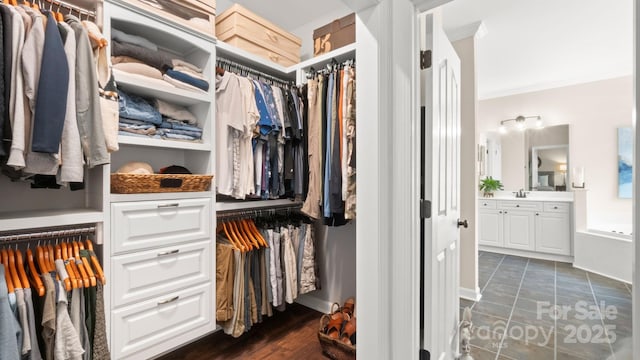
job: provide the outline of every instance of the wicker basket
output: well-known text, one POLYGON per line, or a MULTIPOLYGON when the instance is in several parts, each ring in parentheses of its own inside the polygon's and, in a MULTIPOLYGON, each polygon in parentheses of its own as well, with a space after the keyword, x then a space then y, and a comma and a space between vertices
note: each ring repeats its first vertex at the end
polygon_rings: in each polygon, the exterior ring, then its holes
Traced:
POLYGON ((206 191, 209 189, 213 175, 170 174, 141 174, 119 173, 111 173, 111 192, 123 194, 140 193, 188 192, 193 192, 206 191))
MULTIPOLYGON (((324 314, 320 320, 320 327, 318 333, 318 338, 324 355, 333 360, 356 360, 356 346, 345 344, 328 336, 325 331, 330 318, 330 314, 324 314)), ((339 304, 333 303, 332 308, 337 305, 340 312, 339 304)), ((332 309, 331 314, 334 312, 332 309)))

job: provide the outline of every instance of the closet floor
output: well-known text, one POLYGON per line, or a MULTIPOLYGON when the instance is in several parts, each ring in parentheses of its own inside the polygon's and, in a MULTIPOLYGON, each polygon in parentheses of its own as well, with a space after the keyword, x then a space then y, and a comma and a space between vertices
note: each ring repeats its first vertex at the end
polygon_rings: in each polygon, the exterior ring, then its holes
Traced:
MULTIPOLYGON (((631 286, 596 274, 573 268, 571 264, 533 259, 485 252, 479 252, 479 281, 482 297, 478 303, 461 299, 461 312, 468 305, 472 310, 472 321, 474 328, 471 343, 471 354, 475 360, 496 359, 546 359, 605 360, 622 349, 631 347, 632 315, 631 286)), ((631 354, 627 354, 616 359, 631 359, 631 354)))
POLYGON ((328 359, 322 355, 322 350, 317 337, 321 313, 298 304, 287 305, 285 312, 274 311, 274 317, 265 318, 262 323, 254 325, 249 331, 238 338, 234 338, 219 331, 167 354, 158 359, 165 360, 190 359, 188 360, 247 359, 255 360, 262 359, 298 359, 313 360, 328 359))

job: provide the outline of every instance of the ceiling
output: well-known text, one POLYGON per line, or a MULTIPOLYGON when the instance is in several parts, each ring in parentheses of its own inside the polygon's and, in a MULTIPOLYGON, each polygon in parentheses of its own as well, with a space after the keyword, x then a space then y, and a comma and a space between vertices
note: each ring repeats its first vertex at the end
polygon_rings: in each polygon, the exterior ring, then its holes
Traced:
POLYGON ((633 0, 491 0, 456 0, 443 7, 444 28, 450 34, 460 28, 481 20, 487 31, 486 35, 477 41, 477 68, 479 98, 489 98, 628 75, 632 75, 633 47, 633 0))
MULTIPOLYGON (((632 73, 633 0, 456 0, 443 7, 444 28, 449 33, 482 20, 487 31, 486 35, 477 41, 478 98, 483 99, 628 75, 632 73)), ((337 14, 346 14, 351 11, 342 0, 324 0, 321 5, 309 7, 308 1, 290 0, 217 0, 217 10, 218 14, 236 2, 287 30, 300 32, 307 25, 317 26, 319 14, 327 13, 330 19, 322 19, 322 23, 330 21, 337 14)), ((298 34, 305 40, 310 34, 298 34)))

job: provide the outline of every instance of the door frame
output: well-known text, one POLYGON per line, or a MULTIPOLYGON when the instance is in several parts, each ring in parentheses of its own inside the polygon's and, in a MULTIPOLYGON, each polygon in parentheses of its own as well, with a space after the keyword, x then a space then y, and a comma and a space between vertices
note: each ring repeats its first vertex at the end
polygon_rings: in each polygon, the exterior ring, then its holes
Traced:
POLYGON ((634 246, 632 301, 632 307, 633 317, 632 321, 633 343, 637 352, 640 345, 640 289, 638 285, 640 282, 640 245, 638 245, 640 225, 640 209, 637 204, 640 198, 640 183, 638 175, 638 169, 640 169, 640 147, 638 143, 640 139, 640 127, 637 126, 637 113, 640 109, 640 90, 638 82, 638 75, 640 72, 640 28, 637 23, 640 18, 640 0, 634 0, 633 22, 634 34, 633 94, 634 108, 633 112, 634 142, 633 186, 634 190, 633 195, 633 234, 632 239, 634 246))
POLYGON ((420 298, 419 217, 420 101, 418 25, 418 14, 453 0, 380 0, 378 4, 365 9, 357 8, 357 0, 342 0, 357 11, 356 24, 357 81, 356 106, 357 118, 365 119, 357 129, 357 138, 364 139, 356 143, 359 159, 357 185, 358 220, 356 224, 356 274, 358 306, 358 357, 366 359, 419 359, 419 302, 420 298))

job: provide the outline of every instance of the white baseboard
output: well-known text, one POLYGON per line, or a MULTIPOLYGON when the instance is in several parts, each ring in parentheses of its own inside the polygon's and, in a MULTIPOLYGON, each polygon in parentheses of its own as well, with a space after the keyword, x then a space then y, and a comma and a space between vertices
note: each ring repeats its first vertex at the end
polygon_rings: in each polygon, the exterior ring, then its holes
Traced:
POLYGON ((311 294, 305 294, 307 295, 302 295, 298 297, 295 301, 297 303, 322 313, 328 313, 331 311, 331 307, 332 303, 316 297, 311 294))
POLYGON ((575 268, 590 272, 604 277, 631 285, 632 285, 632 282, 613 276, 597 271, 590 269, 587 267, 576 265, 574 262, 573 267, 575 268))
POLYGON ((459 290, 460 294, 460 298, 476 302, 480 301, 482 295, 480 291, 479 287, 478 287, 474 290, 468 288, 460 287, 459 290))
POLYGON ((485 245, 479 245, 479 251, 483 251, 502 254, 509 255, 531 258, 543 260, 563 262, 572 263, 575 261, 573 256, 560 255, 543 253, 532 251, 513 249, 504 248, 485 245))

